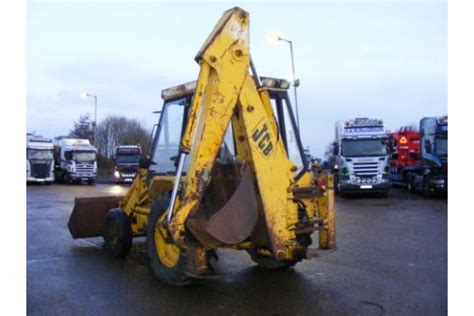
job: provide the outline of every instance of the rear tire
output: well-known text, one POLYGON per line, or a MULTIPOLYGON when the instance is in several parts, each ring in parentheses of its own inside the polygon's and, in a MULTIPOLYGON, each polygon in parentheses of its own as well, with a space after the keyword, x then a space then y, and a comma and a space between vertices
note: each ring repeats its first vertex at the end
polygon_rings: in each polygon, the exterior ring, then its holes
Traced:
POLYGON ((169 206, 169 197, 157 199, 152 206, 148 217, 148 221, 146 243, 147 252, 151 268, 155 275, 164 282, 170 285, 177 286, 184 286, 192 282, 191 278, 186 274, 187 268, 187 258, 185 253, 175 245, 173 244, 166 228, 157 229, 156 225, 166 212, 169 206))
POLYGON ((123 210, 119 208, 109 209, 105 217, 104 224, 104 251, 110 256, 116 258, 122 258, 127 256, 130 252, 132 245, 132 237, 133 239, 130 220, 123 210))

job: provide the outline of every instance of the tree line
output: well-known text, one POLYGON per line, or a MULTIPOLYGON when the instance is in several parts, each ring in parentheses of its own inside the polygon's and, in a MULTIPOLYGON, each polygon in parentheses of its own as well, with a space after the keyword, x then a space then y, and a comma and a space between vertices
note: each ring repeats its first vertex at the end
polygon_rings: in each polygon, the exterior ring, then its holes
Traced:
POLYGON ((73 127, 69 133, 69 137, 87 139, 97 148, 99 156, 106 158, 111 158, 114 154, 116 145, 141 145, 143 152, 147 152, 148 141, 151 131, 143 126, 138 120, 128 118, 123 116, 113 115, 109 115, 97 124, 94 136, 94 123, 89 114, 83 114, 74 122, 73 127))

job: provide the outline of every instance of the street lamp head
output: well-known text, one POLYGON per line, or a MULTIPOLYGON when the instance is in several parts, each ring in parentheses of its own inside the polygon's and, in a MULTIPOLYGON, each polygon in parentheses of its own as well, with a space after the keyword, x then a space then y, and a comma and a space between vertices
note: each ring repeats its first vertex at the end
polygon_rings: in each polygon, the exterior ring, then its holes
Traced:
POLYGON ((280 34, 276 32, 271 32, 270 34, 269 32, 268 39, 271 44, 272 44, 276 43, 282 39, 281 34, 280 34))
POLYGON ((90 95, 89 94, 85 92, 81 92, 80 95, 81 98, 86 98, 90 95))

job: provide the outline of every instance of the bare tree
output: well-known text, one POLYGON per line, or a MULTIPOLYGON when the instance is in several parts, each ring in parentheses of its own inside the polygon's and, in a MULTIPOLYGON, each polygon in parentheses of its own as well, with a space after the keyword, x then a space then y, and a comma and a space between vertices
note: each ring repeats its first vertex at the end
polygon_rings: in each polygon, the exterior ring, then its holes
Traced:
POLYGON ((93 123, 91 119, 89 114, 84 114, 80 116, 78 120, 74 122, 74 127, 70 130, 69 135, 71 137, 84 139, 88 139, 92 144, 94 136, 93 123))
POLYGON ((97 148, 101 156, 108 158, 112 156, 117 145, 133 145, 140 144, 143 150, 146 152, 147 148, 146 148, 149 135, 149 131, 145 128, 135 119, 129 119, 123 116, 109 115, 97 125, 97 137, 95 145, 97 148))
POLYGON ((326 159, 328 168, 332 168, 336 163, 336 158, 334 154, 334 145, 335 141, 330 141, 326 147, 326 149, 324 155, 326 159))

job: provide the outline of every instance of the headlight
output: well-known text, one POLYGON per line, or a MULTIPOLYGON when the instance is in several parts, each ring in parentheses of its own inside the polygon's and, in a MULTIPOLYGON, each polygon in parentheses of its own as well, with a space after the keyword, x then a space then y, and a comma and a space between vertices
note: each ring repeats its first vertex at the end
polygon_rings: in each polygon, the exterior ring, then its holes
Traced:
POLYGON ((387 173, 389 172, 389 166, 385 166, 384 168, 384 172, 387 173))
POLYGON ((120 176, 120 172, 116 170, 115 172, 114 170, 114 174, 115 178, 119 178, 120 176))

